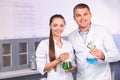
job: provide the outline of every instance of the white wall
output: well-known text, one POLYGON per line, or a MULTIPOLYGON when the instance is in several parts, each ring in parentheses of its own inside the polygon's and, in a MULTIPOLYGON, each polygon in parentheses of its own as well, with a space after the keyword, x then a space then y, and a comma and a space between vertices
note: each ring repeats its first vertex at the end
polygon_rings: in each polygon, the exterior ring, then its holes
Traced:
POLYGON ((120 34, 120 27, 119 29, 120 23, 119 24, 120 19, 120 15, 119 17, 120 12, 119 7, 120 9, 120 0, 108 0, 110 1, 104 0, 65 0, 0 0, 0 39, 20 38, 24 38, 39 37, 49 36, 49 18, 54 14, 59 13, 57 14, 61 14, 65 17, 67 24, 63 35, 67 35, 68 34, 72 31, 77 28, 77 26, 73 19, 73 7, 77 4, 82 2, 83 3, 87 3, 90 7, 93 15, 92 20, 93 23, 96 23, 105 26, 109 28, 113 34, 120 34))
POLYGON ((13 25, 13 19, 12 21, 13 17, 13 13, 12 10, 13 12, 11 5, 12 7, 12 2, 9 0, 0 0, 0 40, 2 38, 6 38, 7 37, 12 33, 13 25))

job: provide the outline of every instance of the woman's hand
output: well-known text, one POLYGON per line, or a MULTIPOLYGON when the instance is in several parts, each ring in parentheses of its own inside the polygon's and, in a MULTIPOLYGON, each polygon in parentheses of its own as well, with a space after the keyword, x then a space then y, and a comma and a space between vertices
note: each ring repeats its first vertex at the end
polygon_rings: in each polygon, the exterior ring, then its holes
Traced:
POLYGON ((69 53, 65 52, 66 53, 63 53, 56 59, 61 62, 67 60, 69 57, 69 53))
POLYGON ((67 72, 72 72, 77 70, 77 67, 73 66, 72 67, 72 68, 68 70, 64 70, 67 72))

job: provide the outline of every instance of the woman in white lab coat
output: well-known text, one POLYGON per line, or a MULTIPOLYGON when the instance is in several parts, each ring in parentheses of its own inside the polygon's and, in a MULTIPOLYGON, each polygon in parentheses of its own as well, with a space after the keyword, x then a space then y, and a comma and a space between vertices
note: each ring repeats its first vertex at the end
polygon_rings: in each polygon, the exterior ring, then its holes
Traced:
POLYGON ((46 73, 47 71, 47 80, 73 80, 72 72, 70 72, 76 69, 74 59, 74 55, 72 46, 70 42, 66 40, 62 39, 61 34, 63 33, 65 25, 65 21, 63 16, 58 14, 55 15, 53 15, 50 19, 50 24, 49 22, 50 30, 50 35, 49 39, 44 40, 43 39, 40 43, 37 48, 36 52, 36 56, 37 70, 42 74, 46 73), (67 60, 72 62, 72 67, 69 71, 68 69, 67 71, 62 68, 62 63, 67 60))

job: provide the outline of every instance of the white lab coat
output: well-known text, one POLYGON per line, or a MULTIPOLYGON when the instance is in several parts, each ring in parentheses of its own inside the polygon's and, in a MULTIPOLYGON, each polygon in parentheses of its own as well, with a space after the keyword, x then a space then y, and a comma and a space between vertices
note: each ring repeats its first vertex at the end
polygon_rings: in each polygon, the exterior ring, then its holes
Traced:
MULTIPOLYGON (((42 74, 46 73, 42 71, 44 70, 44 67, 45 65, 50 62, 49 57, 49 52, 48 54, 49 50, 47 49, 49 49, 48 45, 49 47, 49 40, 47 39, 42 41, 41 41, 39 45, 38 46, 37 50, 36 51, 36 56, 37 70, 42 74)), ((57 70, 55 73, 54 69, 51 69, 51 70, 47 72, 47 80, 73 80, 73 77, 71 72, 65 72, 65 70, 63 70, 62 65, 62 63, 61 63, 57 65, 57 70)), ((73 66, 76 66, 74 60, 74 55, 72 45, 70 42, 62 39, 62 41, 63 45, 61 49, 60 48, 56 46, 56 41, 54 41, 55 43, 55 54, 57 58, 61 53, 68 52, 70 54, 70 58, 69 59, 72 63, 73 66)))
POLYGON ((108 30, 104 27, 96 25, 91 24, 89 33, 88 33, 86 42, 84 45, 84 42, 81 36, 80 35, 79 31, 78 29, 74 31, 68 36, 74 48, 76 53, 74 54, 76 55, 77 67, 78 72, 77 75, 77 80, 111 80, 111 74, 109 62, 112 62, 120 60, 120 55, 117 48, 116 47, 113 39, 112 36, 108 30), (88 43, 90 42, 93 41, 96 46, 96 48, 102 50, 105 56, 105 60, 99 60, 98 58, 98 62, 95 64, 88 64, 86 61, 87 54, 89 54, 89 48, 87 48, 88 43))

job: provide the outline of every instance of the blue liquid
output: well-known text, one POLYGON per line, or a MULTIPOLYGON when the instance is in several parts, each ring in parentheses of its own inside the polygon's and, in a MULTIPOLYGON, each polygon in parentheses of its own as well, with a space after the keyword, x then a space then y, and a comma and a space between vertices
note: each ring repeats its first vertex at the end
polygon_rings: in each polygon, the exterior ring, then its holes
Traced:
POLYGON ((96 64, 97 63, 97 59, 95 58, 88 58, 86 59, 89 64, 96 64))

